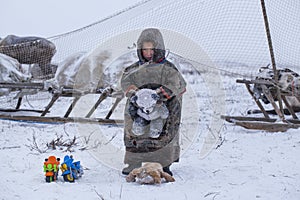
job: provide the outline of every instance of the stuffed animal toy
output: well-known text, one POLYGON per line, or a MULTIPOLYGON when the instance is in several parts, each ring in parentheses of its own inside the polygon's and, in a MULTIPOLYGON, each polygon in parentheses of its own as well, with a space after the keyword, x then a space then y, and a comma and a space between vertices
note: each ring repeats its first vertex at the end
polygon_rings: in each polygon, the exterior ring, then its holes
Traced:
POLYGON ((162 181, 162 179, 165 179, 166 182, 174 182, 175 180, 172 176, 162 170, 164 169, 160 163, 152 162, 145 162, 140 168, 136 168, 129 173, 129 175, 127 175, 126 180, 128 182, 137 182, 141 184, 160 184, 162 181))
POLYGON ((137 91, 135 95, 131 97, 131 101, 137 108, 137 114, 134 118, 132 129, 133 133, 138 136, 143 135, 148 132, 149 133, 149 137, 153 138, 157 138, 159 137, 164 125, 164 120, 169 116, 169 112, 166 106, 162 101, 158 103, 160 97, 155 90, 147 89, 142 89, 137 91))

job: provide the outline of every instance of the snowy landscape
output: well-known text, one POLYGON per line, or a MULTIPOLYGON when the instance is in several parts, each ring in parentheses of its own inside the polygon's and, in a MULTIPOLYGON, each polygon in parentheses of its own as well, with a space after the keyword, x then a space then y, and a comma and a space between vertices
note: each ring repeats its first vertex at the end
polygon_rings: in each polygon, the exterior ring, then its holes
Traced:
MULTIPOLYGON (((194 97, 186 93, 184 100, 183 117, 181 127, 181 133, 182 141, 187 140, 181 155, 180 162, 172 165, 171 169, 174 174, 175 182, 156 185, 140 185, 136 183, 127 183, 121 172, 124 149, 122 141, 123 135, 122 126, 77 124, 76 123, 54 124, 1 120, 1 167, 3 174, 1 182, 1 199, 121 199, 241 199, 300 199, 299 163, 296 158, 300 150, 300 137, 297 130, 290 130, 286 132, 271 133, 262 131, 247 130, 232 124, 224 123, 220 133, 221 141, 211 147, 211 152, 205 156, 200 155, 203 145, 203 139, 209 127, 210 121, 214 117, 209 104, 210 98, 204 90, 196 89, 205 84, 200 75, 183 73, 191 88, 195 94, 196 99, 187 99, 194 97), (73 183, 64 182, 60 175, 56 182, 46 183, 43 168, 44 159, 51 155, 62 158, 71 154, 75 160, 80 160, 84 170, 84 175, 73 183), (51 141, 59 138, 66 143, 72 141, 76 137, 76 143, 69 148, 62 146, 54 150, 47 146, 51 141), (200 113, 200 117, 191 123, 190 115, 194 112, 200 113), (198 102, 198 111, 195 111, 194 107, 190 100, 198 102), (193 128, 197 129, 194 135, 189 135, 193 128)), ((221 73, 221 77, 226 95, 226 112, 231 115, 245 115, 247 109, 255 108, 254 103, 244 87, 236 83, 234 78, 221 73)), ((122 118, 123 100, 115 112, 113 118, 122 118)))
MULTIPOLYGON (((197 200, 254 200, 296 200, 300 199, 300 163, 297 159, 300 149, 300 137, 298 129, 290 129, 285 132, 273 132, 246 129, 221 119, 221 115, 262 117, 262 114, 246 115, 249 109, 259 109, 243 84, 237 83, 236 79, 254 79, 259 68, 269 63, 269 55, 260 8, 259 1, 196 1, 150 0, 120 15, 115 15, 111 20, 103 21, 103 27, 95 25, 73 35, 53 38, 59 52, 55 56, 55 64, 71 54, 79 52, 78 48, 84 52, 93 53, 99 43, 103 41, 102 50, 108 46, 116 50, 108 61, 114 61, 105 67, 104 75, 108 77, 105 82, 116 86, 121 67, 127 66, 136 60, 134 45, 132 49, 127 48, 136 40, 137 31, 143 28, 145 19, 149 19, 147 12, 154 16, 163 11, 176 10, 160 17, 149 20, 149 26, 161 25, 166 44, 170 51, 167 58, 178 66, 188 84, 183 100, 182 117, 180 133, 181 154, 180 161, 170 166, 176 181, 171 183, 163 182, 157 185, 141 185, 137 183, 127 183, 121 171, 124 166, 123 161, 125 148, 123 142, 123 124, 105 124, 38 122, 0 119, 1 128, 0 151, 2 176, 0 183, 0 200, 34 199, 57 200, 66 199, 111 200, 158 200, 162 199, 197 200), (60 158, 62 163, 65 155, 73 155, 75 161, 80 161, 84 171, 84 175, 73 183, 65 182, 59 170, 58 181, 46 183, 43 168, 45 159, 53 155, 60 158), (182 8, 188 15, 177 15, 178 8, 182 8), (186 18, 196 19, 185 24, 186 18), (139 14, 140 21, 134 21, 139 14)), ((295 14, 300 3, 295 1, 295 5, 272 1, 267 1, 275 18, 271 18, 271 25, 278 21, 283 26, 272 26, 275 47, 279 67, 289 67, 299 73, 299 62, 298 57, 299 47, 294 29, 282 15, 277 15, 277 4, 287 5, 295 14)), ((22 109, 44 109, 53 96, 47 91, 41 91, 37 94, 24 97, 22 109)), ((89 94, 82 98, 71 113, 71 117, 84 116, 99 96, 89 94)), ((61 98, 54 105, 47 116, 63 116, 73 98, 61 98)), ((93 117, 104 117, 112 106, 115 98, 107 97, 95 112, 93 117)), ((16 102, 15 96, 17 92, 12 92, 7 96, 0 96, 1 108, 15 107, 16 102)), ((123 119, 125 99, 122 99, 110 119, 123 119)), ((13 112, 12 115, 39 115, 39 113, 13 112)), ((298 18, 294 17, 291 24, 298 24, 298 18)))

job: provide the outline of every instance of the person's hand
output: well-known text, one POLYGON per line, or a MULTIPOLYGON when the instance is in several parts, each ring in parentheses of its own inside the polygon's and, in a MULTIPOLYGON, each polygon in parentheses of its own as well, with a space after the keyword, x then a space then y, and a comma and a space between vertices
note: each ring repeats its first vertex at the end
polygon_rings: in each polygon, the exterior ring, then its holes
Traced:
POLYGON ((171 97, 162 86, 156 89, 156 93, 160 96, 160 100, 162 101, 166 101, 170 99, 171 97))
POLYGON ((156 91, 157 94, 161 93, 161 89, 159 88, 157 88, 156 91))
POLYGON ((128 97, 132 97, 134 94, 135 96, 135 94, 138 89, 135 85, 130 85, 127 89, 125 93, 125 96, 128 97))

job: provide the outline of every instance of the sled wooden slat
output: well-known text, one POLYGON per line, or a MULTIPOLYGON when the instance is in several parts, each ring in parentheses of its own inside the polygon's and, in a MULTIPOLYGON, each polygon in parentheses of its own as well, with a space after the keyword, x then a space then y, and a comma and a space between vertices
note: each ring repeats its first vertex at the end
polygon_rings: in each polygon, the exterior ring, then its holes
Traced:
POLYGON ((282 95, 281 97, 286 106, 288 110, 291 114, 293 118, 294 119, 298 119, 298 118, 295 113, 293 109, 288 102, 285 95, 282 95))
POLYGON ((49 103, 46 107, 44 111, 45 112, 42 112, 41 116, 45 116, 50 109, 58 98, 59 98, 59 94, 57 93, 55 93, 52 97, 51 101, 49 103))
POLYGON ((80 98, 80 95, 79 97, 75 97, 73 101, 66 112, 64 116, 66 119, 68 117, 73 109, 80 98))
POLYGON ((19 97, 18 100, 16 107, 16 109, 19 109, 21 105, 22 101, 22 97, 19 97))
POLYGON ((116 98, 114 105, 112 107, 106 116, 105 119, 109 119, 115 109, 119 103, 123 98, 116 98))
POLYGON ((300 120, 292 119, 286 119, 287 123, 279 122, 275 122, 279 120, 277 119, 252 117, 231 116, 230 116, 221 116, 221 118, 226 120, 226 121, 243 127, 247 129, 260 130, 264 130, 270 132, 284 132, 291 128, 296 129, 300 127, 300 120))
POLYGON ((123 124, 124 120, 120 119, 114 119, 116 120, 111 119, 95 118, 90 118, 70 117, 66 118, 62 117, 49 117, 31 116, 27 116, 7 115, 0 115, 0 119, 4 119, 20 121, 29 122, 51 123, 67 123, 71 122, 76 123, 83 123, 102 124, 108 124, 119 125, 123 124))
MULTIPOLYGON (((273 123, 281 119, 272 118, 256 117, 237 116, 233 116, 221 115, 221 118, 227 121, 227 122, 234 123, 237 121, 250 121, 256 122, 254 121, 261 122, 273 122, 273 123)), ((299 124, 300 126, 300 120, 296 119, 286 119, 286 122, 288 123, 299 124)))
POLYGON ((268 100, 271 104, 275 110, 278 116, 283 120, 285 120, 285 116, 284 116, 281 108, 277 106, 277 105, 274 100, 273 95, 272 97, 270 90, 265 86, 267 85, 262 84, 261 87, 263 92, 266 96, 268 100))
POLYGON ((236 81, 237 83, 252 84, 258 84, 271 85, 275 85, 274 82, 273 82, 270 80, 251 80, 241 79, 237 79, 236 81))
POLYGON ((255 102, 262 112, 264 114, 265 118, 270 118, 268 114, 267 113, 259 100, 260 99, 257 99, 254 95, 253 91, 250 89, 250 85, 247 83, 245 83, 247 89, 250 94, 251 95, 255 102))
POLYGON ((235 124, 243 127, 247 129, 260 130, 264 130, 270 132, 284 132, 291 128, 296 129, 300 127, 300 124, 284 123, 276 123, 264 122, 246 121, 236 121, 235 124))
POLYGON ((221 116, 221 118, 226 120, 226 121, 243 127, 247 129, 263 130, 271 132, 281 132, 289 130, 287 129, 295 128, 295 129, 300 127, 300 121, 295 113, 294 109, 290 106, 288 100, 287 102, 286 96, 295 96, 300 101, 300 97, 288 91, 282 91, 276 84, 275 80, 271 79, 266 80, 264 79, 247 80, 243 79, 244 80, 237 79, 236 82, 245 84, 248 91, 252 97, 259 108, 264 117, 227 116, 221 116), (251 89, 250 84, 256 84, 260 85, 263 93, 268 100, 271 104, 277 114, 279 118, 270 118, 268 113, 263 106, 259 98, 258 100, 251 89), (268 87, 271 86, 277 88, 279 103, 279 107, 275 102, 275 100, 268 87), (286 119, 285 112, 283 112, 283 106, 281 100, 282 100, 290 114, 292 115, 293 119, 286 119))
POLYGON ((91 109, 86 116, 86 118, 89 118, 94 112, 100 104, 101 102, 107 98, 108 94, 108 92, 105 92, 101 94, 97 101, 91 109))
POLYGON ((267 122, 275 122, 279 119, 270 118, 256 117, 251 117, 235 116, 227 116, 223 115, 220 117, 228 122, 233 123, 235 123, 237 121, 250 121, 267 122))
POLYGON ((6 88, 23 89, 38 89, 42 90, 44 88, 44 84, 42 83, 26 82, 22 82, 18 83, 14 82, 11 83, 7 82, 0 82, 0 88, 6 88))
POLYGON ((28 112, 42 113, 45 111, 43 110, 28 109, 1 109, 0 107, 0 112, 23 112, 21 111, 28 112))
MULTIPOLYGON (((0 115, 0 119, 4 119, 24 121, 40 122, 49 123, 64 123, 71 122, 86 123, 109 124, 118 124, 123 123, 123 120, 117 120, 109 119, 116 107, 123 97, 123 93, 119 94, 119 96, 111 96, 112 90, 106 89, 102 90, 98 89, 91 91, 87 91, 83 92, 72 88, 63 88, 58 91, 54 91, 52 97, 46 106, 44 110, 32 109, 21 109, 22 97, 19 98, 15 109, 4 108, 0 108, 0 115), (80 98, 88 94, 99 94, 100 96, 98 100, 92 107, 87 115, 74 118, 75 117, 69 117, 80 98), (68 107, 66 113, 61 116, 47 116, 53 106, 57 101, 60 97, 70 97, 74 98, 72 102, 68 107), (97 117, 90 118, 91 116, 98 107, 107 97, 116 98, 115 102, 112 107, 106 115, 105 118, 95 118, 97 117), (10 113, 15 113, 21 111, 35 113, 41 113, 40 116, 32 116, 31 114, 28 116, 24 116, 9 114, 10 113)), ((32 82, 14 82, 10 83, 4 82, 0 82, 0 88, 10 88, 16 91, 26 89, 35 89, 38 91, 44 91, 44 84, 35 82, 31 83, 32 82)))

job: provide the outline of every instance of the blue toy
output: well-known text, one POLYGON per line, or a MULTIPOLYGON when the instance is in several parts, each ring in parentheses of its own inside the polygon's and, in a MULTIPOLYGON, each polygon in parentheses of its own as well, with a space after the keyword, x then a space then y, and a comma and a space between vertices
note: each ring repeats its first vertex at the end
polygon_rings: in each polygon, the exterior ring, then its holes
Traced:
POLYGON ((70 182, 74 182, 76 178, 77 179, 81 177, 83 173, 83 169, 81 165, 80 166, 80 161, 73 162, 74 160, 72 155, 70 156, 66 155, 64 158, 64 162, 62 163, 60 169, 61 167, 62 174, 64 181, 70 182))

